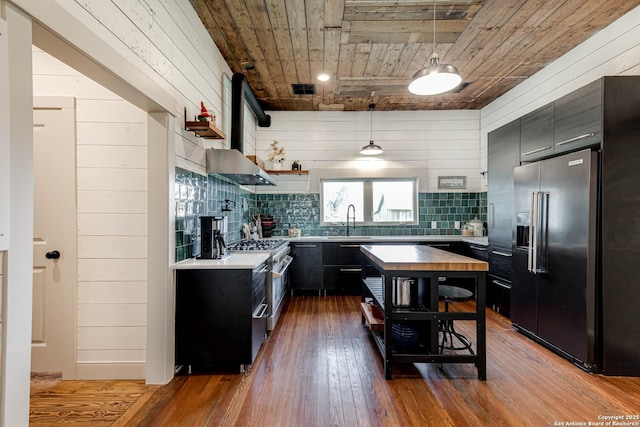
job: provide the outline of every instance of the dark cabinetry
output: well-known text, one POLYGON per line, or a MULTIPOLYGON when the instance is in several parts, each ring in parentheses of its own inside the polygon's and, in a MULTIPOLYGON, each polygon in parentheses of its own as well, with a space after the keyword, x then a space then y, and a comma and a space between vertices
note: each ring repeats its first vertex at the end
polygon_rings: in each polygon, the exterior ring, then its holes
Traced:
POLYGON ((520 133, 521 161, 525 162, 532 161, 551 155, 553 152, 553 133, 554 105, 551 103, 532 112, 524 116, 520 120, 520 133))
POLYGON ((176 365, 205 370, 221 368, 241 367, 252 364, 266 335, 266 315, 265 290, 267 270, 265 263, 255 270, 247 269, 232 270, 188 269, 176 271, 176 365))
POLYGON ((521 128, 520 157, 521 162, 529 162, 600 144, 602 140, 602 96, 603 80, 599 79, 575 91, 524 116, 518 120, 521 128))
POLYGON ((520 122, 516 120, 488 133, 488 220, 488 238, 491 245, 510 249, 512 244, 514 190, 513 186, 514 178, 514 167, 519 166, 520 150, 520 122))
POLYGON ((290 281, 292 291, 301 290, 314 290, 320 292, 323 288, 323 251, 321 242, 297 242, 290 244, 292 260, 290 271, 290 281))
MULTIPOLYGON (((521 134, 530 135, 539 124, 548 120, 547 115, 550 111, 545 109, 532 113, 524 123, 525 129, 521 132, 521 121, 517 120, 507 124, 489 133, 488 138, 488 239, 487 258, 489 262, 489 273, 487 285, 487 306, 504 315, 509 316, 512 248, 514 189, 513 185, 514 177, 514 167, 518 166, 520 161, 521 141, 521 134)), ((544 147, 551 146, 551 136, 547 131, 544 142, 544 147)), ((530 151, 535 149, 529 144, 530 151)), ((548 130, 552 130, 548 122, 548 130)))
POLYGON ((326 290, 336 290, 347 294, 360 295, 361 291, 361 274, 362 270, 361 261, 360 243, 354 242, 326 242, 322 244, 323 248, 323 288, 326 290))

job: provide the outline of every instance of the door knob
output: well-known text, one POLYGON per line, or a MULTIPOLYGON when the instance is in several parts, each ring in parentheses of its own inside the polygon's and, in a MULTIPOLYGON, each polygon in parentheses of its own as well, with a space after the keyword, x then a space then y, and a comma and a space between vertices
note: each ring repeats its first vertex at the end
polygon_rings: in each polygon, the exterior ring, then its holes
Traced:
POLYGON ((56 250, 45 253, 45 257, 48 259, 58 259, 60 256, 60 252, 56 250))

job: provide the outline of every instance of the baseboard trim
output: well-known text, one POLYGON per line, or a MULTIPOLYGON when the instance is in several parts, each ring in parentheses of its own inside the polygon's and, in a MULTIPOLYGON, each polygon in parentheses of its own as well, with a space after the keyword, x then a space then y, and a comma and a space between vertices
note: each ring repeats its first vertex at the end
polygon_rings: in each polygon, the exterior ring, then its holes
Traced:
POLYGON ((146 371, 146 363, 78 363, 76 366, 76 380, 134 380, 145 379, 146 371))

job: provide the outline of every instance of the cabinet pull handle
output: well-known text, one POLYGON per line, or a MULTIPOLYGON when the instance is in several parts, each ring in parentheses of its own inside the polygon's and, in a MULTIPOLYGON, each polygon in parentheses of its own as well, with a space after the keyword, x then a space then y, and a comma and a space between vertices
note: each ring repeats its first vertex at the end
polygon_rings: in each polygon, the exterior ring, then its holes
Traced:
POLYGON ((492 280, 492 283, 500 287, 511 290, 511 286, 505 283, 501 282, 497 280, 492 280))
POLYGON ((264 303, 260 305, 256 311, 253 316, 254 319, 259 319, 263 317, 268 307, 269 306, 265 303, 264 303), (259 314, 255 314, 259 311, 261 312, 259 314))
POLYGON ((578 140, 586 138, 595 136, 598 132, 591 132, 593 133, 589 133, 578 136, 556 143, 556 146, 561 146, 578 140))
POLYGON ((343 248, 358 248, 361 246, 358 244, 340 244, 340 247, 343 248))
POLYGON ((489 203, 488 209, 489 223, 489 229, 494 229, 494 203, 489 203))
POLYGON ((521 154, 523 156, 525 156, 548 150, 552 148, 552 146, 546 146, 544 147, 543 147, 526 152, 521 154))
POLYGON ((493 254, 506 257, 512 257, 512 254, 496 251, 492 251, 493 254))
POLYGON ((428 246, 435 247, 447 247, 451 246, 447 243, 443 243, 445 244, 428 244, 428 246))
POLYGON ((340 268, 340 271, 343 272, 362 272, 362 268, 340 268))
POLYGON ((474 246, 470 246, 470 250, 471 249, 479 251, 487 251, 487 249, 485 248, 474 246))
POLYGON ((269 271, 269 267, 268 264, 263 265, 265 266, 257 273, 259 274, 269 271))
POLYGON ((295 244, 294 247, 299 248, 314 248, 318 246, 314 244, 313 245, 309 244, 308 244, 295 244))

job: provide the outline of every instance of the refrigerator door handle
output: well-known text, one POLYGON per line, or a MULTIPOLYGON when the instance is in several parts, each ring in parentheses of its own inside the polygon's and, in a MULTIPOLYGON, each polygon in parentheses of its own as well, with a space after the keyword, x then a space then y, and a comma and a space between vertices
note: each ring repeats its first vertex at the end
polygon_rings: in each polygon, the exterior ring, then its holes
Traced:
POLYGON ((528 246, 528 271, 535 274, 536 245, 536 233, 533 228, 537 228, 537 192, 531 192, 530 207, 529 233, 528 246))
POLYGON ((550 193, 545 191, 540 191, 538 194, 538 233, 539 237, 537 243, 537 250, 538 260, 536 260, 536 273, 547 273, 547 267, 548 233, 548 219, 549 211, 548 206, 550 193))

